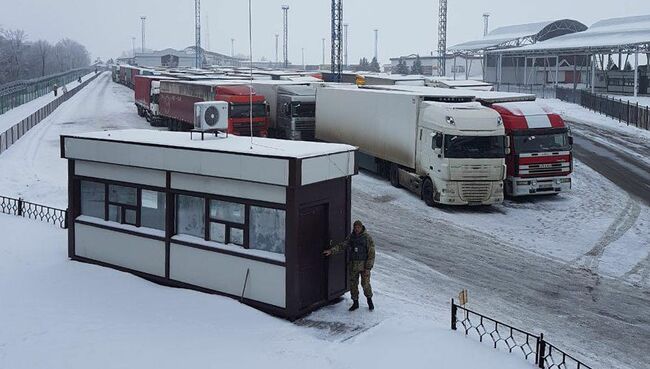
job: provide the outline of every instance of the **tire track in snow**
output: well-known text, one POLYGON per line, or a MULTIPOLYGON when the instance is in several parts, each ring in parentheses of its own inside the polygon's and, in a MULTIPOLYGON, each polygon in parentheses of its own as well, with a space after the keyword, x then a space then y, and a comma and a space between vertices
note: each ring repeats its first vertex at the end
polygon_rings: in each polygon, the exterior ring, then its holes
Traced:
POLYGON ((625 207, 623 210, 605 232, 591 250, 575 260, 573 264, 579 268, 588 271, 593 274, 598 274, 598 271, 602 257, 607 247, 622 237, 625 233, 631 229, 638 219, 640 215, 641 209, 637 201, 629 197, 625 207))
POLYGON ((623 278, 629 281, 634 285, 638 287, 643 287, 650 284, 650 253, 645 258, 640 261, 633 267, 627 272, 623 276, 623 278))

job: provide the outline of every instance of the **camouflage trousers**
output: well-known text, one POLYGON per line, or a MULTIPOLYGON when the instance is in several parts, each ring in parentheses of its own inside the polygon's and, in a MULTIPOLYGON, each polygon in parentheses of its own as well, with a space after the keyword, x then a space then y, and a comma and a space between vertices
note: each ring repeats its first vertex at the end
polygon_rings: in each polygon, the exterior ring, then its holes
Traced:
POLYGON ((369 298, 373 297, 372 289, 370 283, 370 273, 365 277, 362 272, 365 270, 365 263, 352 261, 349 265, 349 282, 351 297, 354 300, 358 300, 359 296, 359 277, 361 277, 361 285, 363 289, 365 296, 369 298))

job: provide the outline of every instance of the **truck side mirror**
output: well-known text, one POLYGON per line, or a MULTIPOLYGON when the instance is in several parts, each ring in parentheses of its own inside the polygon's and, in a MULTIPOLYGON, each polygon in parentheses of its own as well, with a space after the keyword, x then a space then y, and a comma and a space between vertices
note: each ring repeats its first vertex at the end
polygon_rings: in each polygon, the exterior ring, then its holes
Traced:
POLYGON ((570 145, 572 146, 574 142, 573 138, 574 137, 570 136, 568 138, 569 145, 570 145))
POLYGON ((511 149, 510 147, 506 147, 505 150, 505 154, 507 155, 511 154, 511 149))

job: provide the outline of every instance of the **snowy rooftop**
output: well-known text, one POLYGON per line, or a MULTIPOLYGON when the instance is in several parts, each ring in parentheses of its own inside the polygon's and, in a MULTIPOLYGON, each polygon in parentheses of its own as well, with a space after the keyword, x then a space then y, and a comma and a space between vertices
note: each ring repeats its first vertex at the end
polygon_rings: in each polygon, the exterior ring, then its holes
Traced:
POLYGON ((230 135, 226 138, 210 136, 204 140, 200 140, 199 135, 194 133, 194 139, 190 140, 190 132, 157 131, 145 129, 129 129, 121 130, 94 132, 62 136, 67 137, 127 143, 169 147, 181 149, 194 149, 198 150, 271 157, 288 158, 304 158, 327 155, 344 152, 355 151, 356 147, 350 145, 299 141, 294 141, 263 138, 253 138, 251 143, 251 138, 230 135))
POLYGON ((476 51, 499 47, 500 45, 520 39, 530 37, 536 40, 541 40, 558 36, 560 34, 564 34, 582 31, 587 28, 581 23, 574 20, 566 19, 561 20, 548 21, 500 27, 495 29, 481 39, 458 44, 450 47, 449 51, 476 51))
POLYGON ((641 16, 636 16, 606 19, 595 23, 586 31, 568 34, 533 44, 507 50, 506 53, 556 50, 595 49, 599 48, 603 49, 637 45, 650 43, 650 15, 645 15, 641 16))

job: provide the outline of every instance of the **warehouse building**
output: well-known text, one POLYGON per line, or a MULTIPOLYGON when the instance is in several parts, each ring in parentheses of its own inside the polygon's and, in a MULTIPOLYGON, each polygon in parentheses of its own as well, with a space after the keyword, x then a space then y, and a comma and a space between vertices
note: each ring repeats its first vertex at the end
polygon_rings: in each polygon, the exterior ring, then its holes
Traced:
POLYGON ((190 138, 190 133, 142 130, 126 130, 61 136, 61 154, 69 163, 69 257, 74 260, 102 265, 135 274, 161 284, 226 295, 272 314, 291 319, 301 316, 340 297, 347 289, 345 254, 325 259, 321 252, 329 246, 329 241, 342 241, 348 233, 351 221, 351 176, 357 172, 354 157, 357 148, 347 145, 265 139, 232 136, 202 140, 190 138))

